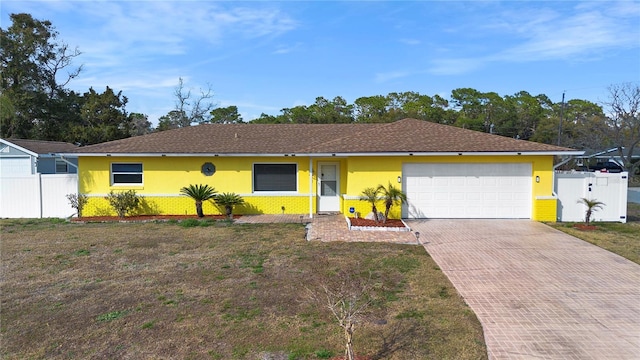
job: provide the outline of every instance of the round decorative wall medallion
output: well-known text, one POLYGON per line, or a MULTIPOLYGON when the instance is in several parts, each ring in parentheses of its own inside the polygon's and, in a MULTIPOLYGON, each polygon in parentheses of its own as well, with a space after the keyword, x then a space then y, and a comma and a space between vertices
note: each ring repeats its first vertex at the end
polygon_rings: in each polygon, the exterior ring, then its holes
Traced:
POLYGON ((210 162, 207 162, 202 165, 201 172, 206 176, 212 176, 215 172, 216 170, 215 165, 210 162))

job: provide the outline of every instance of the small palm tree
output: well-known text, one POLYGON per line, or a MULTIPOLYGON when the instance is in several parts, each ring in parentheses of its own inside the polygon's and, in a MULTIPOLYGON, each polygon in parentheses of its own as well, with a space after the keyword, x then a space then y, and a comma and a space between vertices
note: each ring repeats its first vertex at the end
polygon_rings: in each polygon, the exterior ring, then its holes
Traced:
POLYGON ((214 199, 215 203, 221 206, 224 206, 227 217, 228 216, 229 220, 233 220, 233 206, 245 204, 243 198, 237 194, 233 193, 223 193, 218 195, 214 199))
POLYGON ((605 204, 601 202, 596 200, 597 199, 590 200, 586 198, 582 198, 577 201, 577 202, 586 206, 587 206, 587 209, 585 217, 585 224, 588 225, 590 224, 590 219, 593 212, 599 209, 602 209, 605 204))
POLYGON ((380 193, 379 186, 378 188, 368 187, 370 188, 365 188, 362 192, 360 197, 359 200, 364 201, 365 201, 371 204, 372 208, 372 213, 373 211, 375 221, 377 222, 379 221, 378 216, 378 211, 376 205, 377 200, 378 202, 379 191, 380 193))
POLYGON ((191 198, 195 201, 197 216, 200 217, 204 217, 202 206, 202 202, 213 198, 216 196, 216 192, 214 188, 206 184, 194 185, 192 184, 187 187, 183 187, 180 191, 182 194, 191 198))
POLYGON ((407 198, 406 194, 401 191, 401 189, 394 187, 389 181, 388 187, 385 188, 384 186, 380 185, 378 189, 381 194, 385 204, 385 217, 383 221, 385 222, 389 215, 390 209, 393 205, 397 203, 402 204, 407 202, 407 198))

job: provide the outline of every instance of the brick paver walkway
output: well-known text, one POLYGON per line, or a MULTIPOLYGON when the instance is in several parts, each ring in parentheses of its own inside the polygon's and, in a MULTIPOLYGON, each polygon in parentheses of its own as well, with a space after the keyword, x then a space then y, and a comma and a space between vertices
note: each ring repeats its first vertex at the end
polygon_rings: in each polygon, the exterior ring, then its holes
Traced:
POLYGON ((316 215, 307 233, 307 240, 324 241, 340 241, 363 242, 383 242, 409 244, 414 244, 418 245, 415 235, 411 232, 383 231, 349 231, 347 223, 344 215, 316 215))
POLYGON ((476 314, 482 323, 490 359, 640 359, 640 266, 619 256, 536 222, 524 220, 427 220, 407 222, 414 231, 420 231, 426 249, 476 314))

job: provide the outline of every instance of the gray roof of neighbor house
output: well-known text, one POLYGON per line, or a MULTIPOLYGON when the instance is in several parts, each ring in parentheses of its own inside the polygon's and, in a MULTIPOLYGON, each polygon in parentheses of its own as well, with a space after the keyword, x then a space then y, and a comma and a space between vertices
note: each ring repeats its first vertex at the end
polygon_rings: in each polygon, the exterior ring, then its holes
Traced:
POLYGON ((64 153, 72 152, 79 148, 75 145, 70 143, 65 142, 51 141, 38 140, 24 139, 19 139, 9 138, 4 140, 37 154, 64 153))
POLYGON ((579 155, 583 152, 567 148, 521 140, 414 119, 405 119, 390 123, 368 124, 206 124, 165 131, 77 148, 74 152, 79 155, 124 154, 221 154, 339 154, 414 153, 480 153, 511 152, 579 155))

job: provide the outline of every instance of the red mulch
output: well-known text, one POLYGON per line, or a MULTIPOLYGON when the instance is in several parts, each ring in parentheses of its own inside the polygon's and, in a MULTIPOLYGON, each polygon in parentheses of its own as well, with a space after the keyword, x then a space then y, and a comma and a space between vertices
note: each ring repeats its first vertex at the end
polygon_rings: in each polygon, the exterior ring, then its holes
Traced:
POLYGON ((576 228, 583 231, 590 231, 597 230, 597 226, 593 225, 588 225, 581 223, 576 223, 578 224, 574 224, 574 228, 576 228))
POLYGON ((375 220, 371 220, 360 218, 349 218, 350 222, 351 222, 351 226, 374 227, 397 227, 404 228, 405 224, 401 220, 397 219, 387 219, 386 223, 380 221, 376 223, 375 220))
MULTIPOLYGON (((207 219, 212 220, 224 220, 228 217, 224 215, 205 215, 204 217, 200 218, 195 215, 139 215, 137 216, 127 216, 123 218, 120 218, 116 216, 92 216, 88 217, 72 218, 71 221, 76 222, 120 222, 118 221, 137 222, 162 221, 174 220, 179 221, 189 219, 194 219, 203 220, 207 219)), ((241 215, 233 215, 234 219, 241 217, 241 215)))

